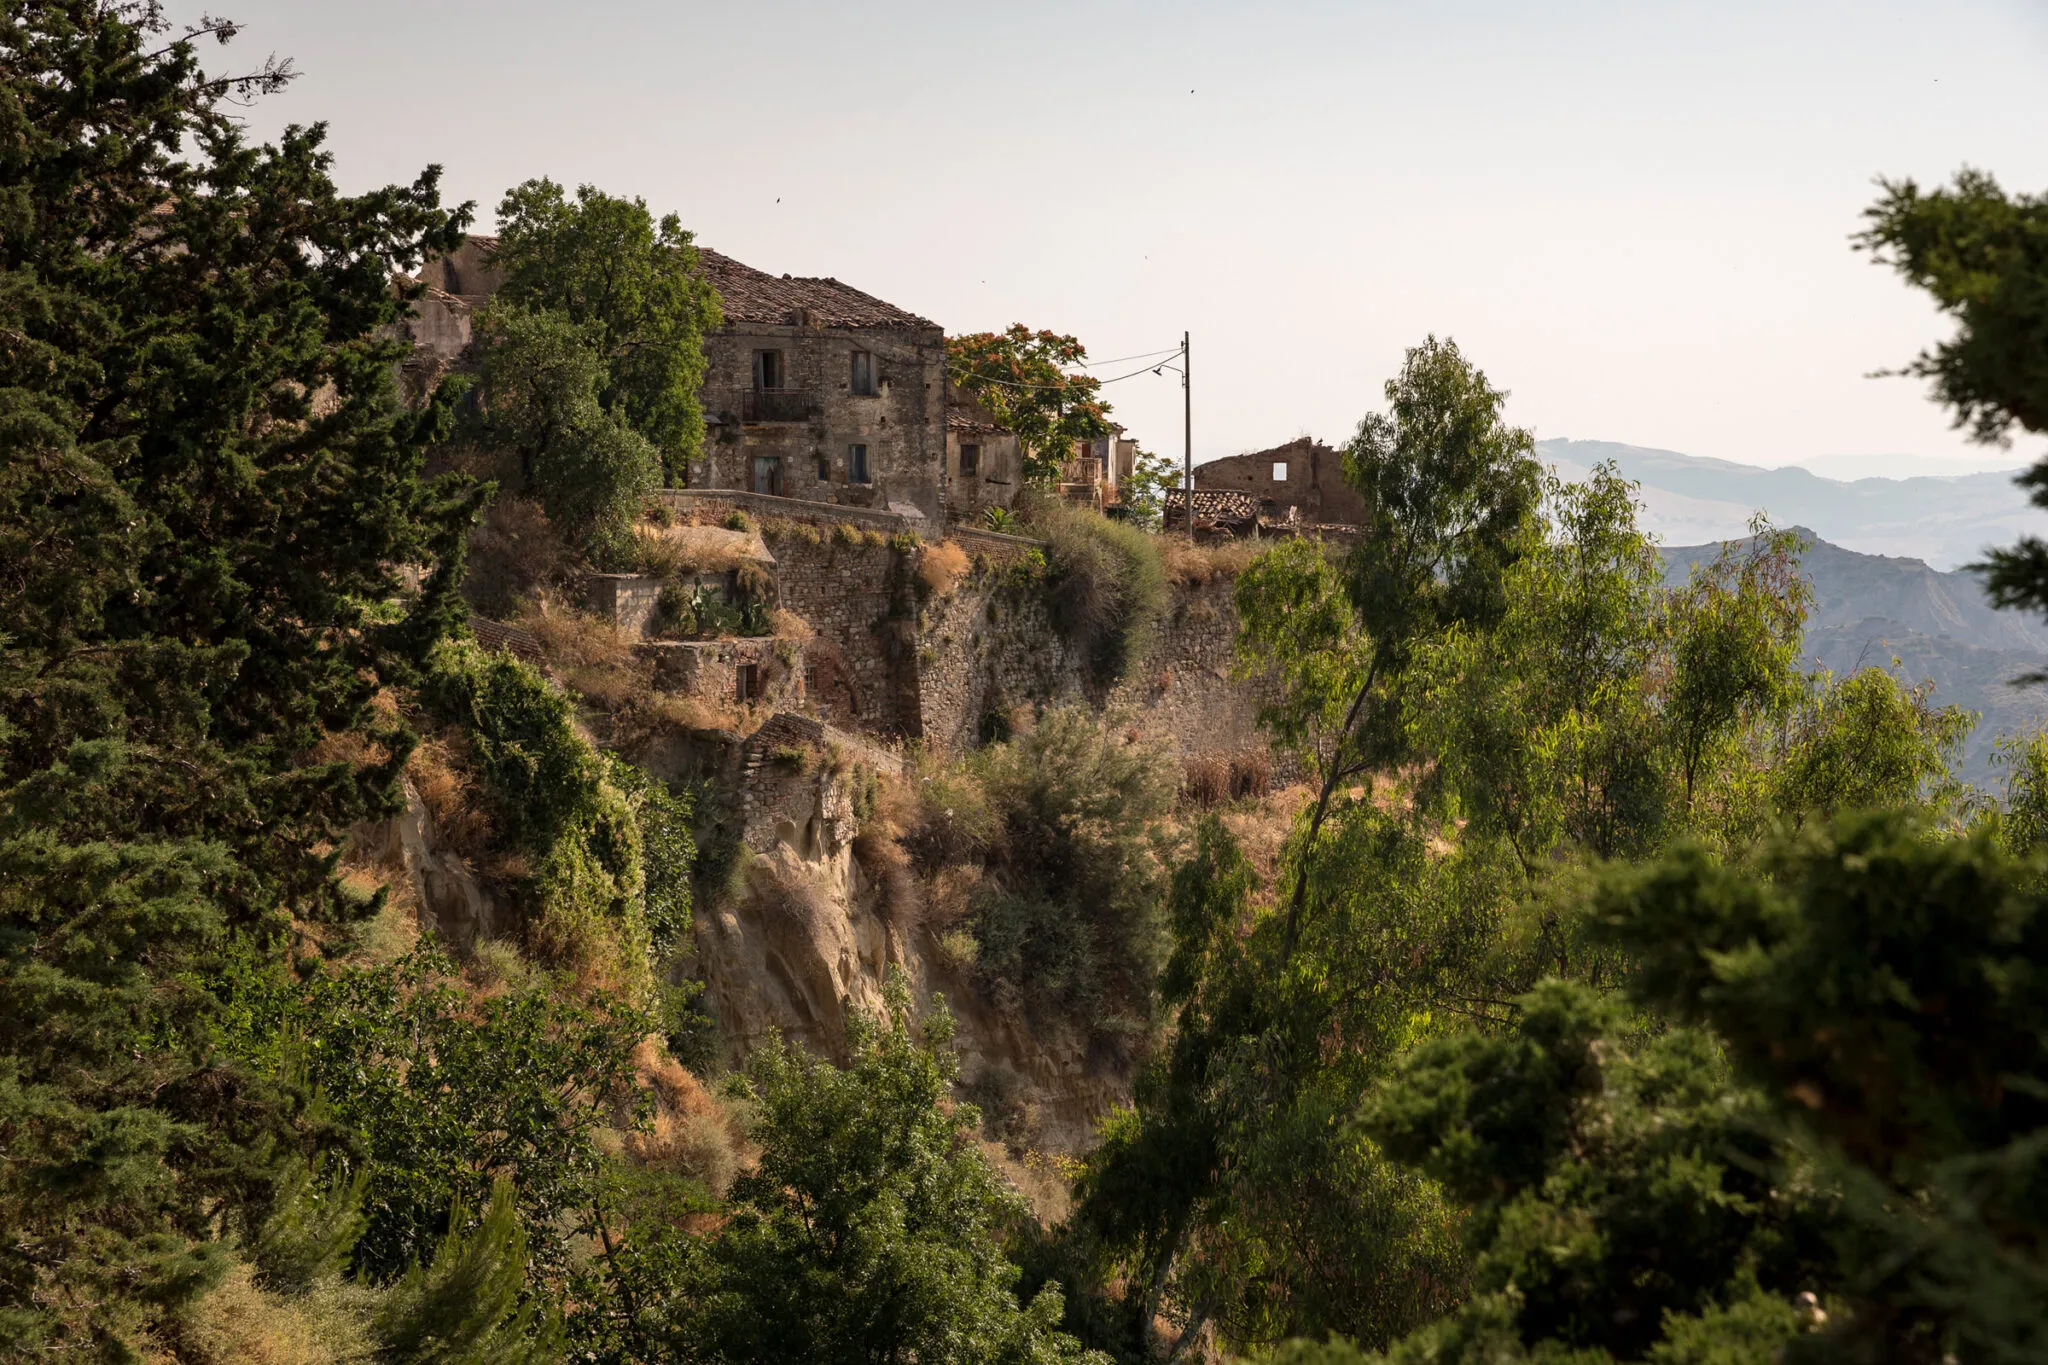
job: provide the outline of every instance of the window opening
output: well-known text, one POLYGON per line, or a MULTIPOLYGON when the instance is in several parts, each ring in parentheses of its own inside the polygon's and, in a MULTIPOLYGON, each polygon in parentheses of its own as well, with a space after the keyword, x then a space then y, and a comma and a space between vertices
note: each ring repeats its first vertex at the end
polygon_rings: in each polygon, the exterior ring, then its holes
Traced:
POLYGON ((848 481, 858 484, 866 484, 870 482, 870 473, 868 463, 868 447, 864 444, 850 444, 848 448, 848 481))
POLYGON ((969 444, 963 443, 960 447, 959 463, 960 473, 964 476, 977 475, 980 450, 978 444, 969 444))
POLYGON ((754 386, 759 391, 778 391, 785 387, 785 375, 782 352, 775 350, 762 350, 754 353, 754 386))
POLYGON ((1275 461, 1272 466, 1272 479, 1276 482, 1286 482, 1288 475, 1288 467, 1286 461, 1275 461))
POLYGON ((859 395, 874 395, 876 391, 872 352, 861 350, 852 351, 850 386, 852 393, 859 395))

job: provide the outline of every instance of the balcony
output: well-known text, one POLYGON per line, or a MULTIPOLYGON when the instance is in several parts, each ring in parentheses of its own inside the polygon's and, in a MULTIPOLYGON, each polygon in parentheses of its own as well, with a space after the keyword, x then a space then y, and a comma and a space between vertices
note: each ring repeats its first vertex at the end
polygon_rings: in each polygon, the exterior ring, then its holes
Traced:
POLYGON ((808 392, 788 389, 749 389, 739 392, 739 408, 742 422, 748 424, 777 423, 799 423, 808 421, 820 412, 820 405, 808 392))

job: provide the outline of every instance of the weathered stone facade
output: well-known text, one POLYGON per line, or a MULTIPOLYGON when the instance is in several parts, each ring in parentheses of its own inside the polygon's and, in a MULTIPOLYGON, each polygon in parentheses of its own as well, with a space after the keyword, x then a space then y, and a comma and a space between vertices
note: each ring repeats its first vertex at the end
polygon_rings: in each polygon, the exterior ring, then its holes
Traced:
POLYGON ((742 490, 771 495, 892 510, 937 522, 943 513, 942 485, 946 451, 944 338, 938 325, 829 278, 774 277, 709 250, 701 253, 704 269, 720 296, 727 322, 705 340, 707 367, 702 401, 709 425, 703 454, 689 472, 692 487, 742 490))
POLYGON ((972 519, 988 506, 1010 508, 1023 481, 1022 445, 1017 435, 996 423, 985 410, 964 394, 951 394, 947 410, 946 467, 948 514, 952 519, 972 519))
POLYGON ((1364 519, 1364 503, 1343 477, 1341 454, 1324 444, 1305 437, 1271 449, 1219 459, 1194 468, 1195 489, 1249 492, 1258 501, 1261 520, 1315 524, 1359 525, 1364 519))

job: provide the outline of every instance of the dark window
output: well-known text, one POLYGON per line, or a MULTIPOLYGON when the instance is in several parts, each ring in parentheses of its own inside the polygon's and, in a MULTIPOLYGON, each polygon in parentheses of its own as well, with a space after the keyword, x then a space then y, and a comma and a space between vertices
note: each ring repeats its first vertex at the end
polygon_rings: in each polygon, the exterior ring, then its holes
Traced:
POLYGON ((775 391, 785 388, 785 374, 782 352, 775 350, 764 350, 754 352, 754 387, 758 390, 775 391))
POLYGON ((750 663, 738 665, 736 680, 737 701, 744 703, 756 700, 761 696, 760 666, 750 663))
POLYGON ((864 444, 850 444, 848 448, 848 481, 857 484, 866 484, 870 482, 870 473, 868 463, 868 447, 864 444))
POLYGON ((960 472, 963 477, 978 474, 979 445, 963 443, 960 447, 959 464, 960 472))
POLYGON ((850 384, 851 392, 858 395, 873 395, 876 391, 872 353, 862 350, 855 350, 851 356, 851 373, 850 384))
POLYGON ((816 457, 816 466, 817 478, 819 482, 829 482, 831 474, 829 458, 820 452, 816 457))

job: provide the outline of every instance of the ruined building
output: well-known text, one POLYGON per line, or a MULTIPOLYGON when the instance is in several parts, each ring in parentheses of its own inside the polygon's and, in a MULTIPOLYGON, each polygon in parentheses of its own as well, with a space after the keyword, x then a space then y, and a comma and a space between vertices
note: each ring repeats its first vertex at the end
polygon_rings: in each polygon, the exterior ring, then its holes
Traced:
POLYGON ((1359 525, 1364 519, 1364 505, 1357 492, 1344 479, 1340 453, 1306 436, 1271 449, 1222 458, 1194 468, 1195 489, 1247 493, 1256 501, 1259 520, 1326 525, 1359 525))
POLYGON ((708 432, 702 457, 691 470, 690 485, 889 510, 936 521, 942 518, 948 445, 943 331, 937 325, 833 279, 768 275, 711 250, 700 251, 704 271, 722 300, 726 324, 705 338, 707 366, 703 397, 708 432))
POLYGON ((947 406, 946 477, 948 515, 956 519, 970 519, 987 506, 1011 507, 1022 482, 1023 457, 1019 436, 998 424, 985 408, 968 395, 956 390, 949 392, 947 406))

